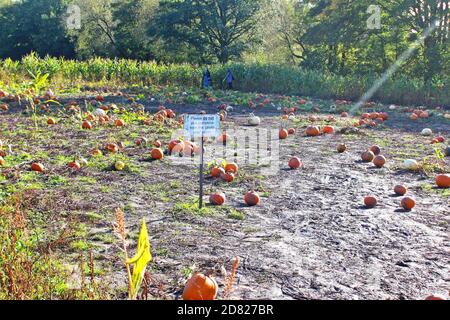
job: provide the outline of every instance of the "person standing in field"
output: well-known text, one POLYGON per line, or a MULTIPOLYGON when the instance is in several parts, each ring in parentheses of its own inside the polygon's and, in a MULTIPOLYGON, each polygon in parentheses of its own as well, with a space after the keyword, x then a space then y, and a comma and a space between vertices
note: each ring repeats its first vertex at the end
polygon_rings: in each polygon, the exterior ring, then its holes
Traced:
POLYGON ((234 89, 233 88, 233 85, 234 77, 230 69, 228 69, 225 79, 225 80, 227 84, 227 88, 230 90, 234 89))
POLYGON ((212 80, 210 72, 208 67, 207 67, 204 73, 203 78, 203 85, 205 89, 209 89, 210 88, 212 84, 212 80))

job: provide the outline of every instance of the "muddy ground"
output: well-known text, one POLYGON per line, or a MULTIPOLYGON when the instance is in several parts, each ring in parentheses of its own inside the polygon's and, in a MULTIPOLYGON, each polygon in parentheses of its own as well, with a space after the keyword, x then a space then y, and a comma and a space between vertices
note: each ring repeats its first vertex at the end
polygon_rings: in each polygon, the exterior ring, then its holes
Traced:
MULTIPOLYGON (((221 285, 220 267, 224 266, 229 270, 235 256, 242 258, 232 299, 420 299, 432 293, 446 294, 450 288, 449 251, 450 196, 448 192, 434 188, 434 176, 400 169, 402 161, 408 158, 420 159, 434 155, 434 147, 428 144, 430 139, 417 134, 426 126, 450 139, 449 121, 433 118, 419 123, 410 121, 404 112, 389 111, 391 118, 378 128, 364 128, 354 132, 309 138, 304 136, 305 122, 309 115, 301 114, 302 121, 290 123, 298 133, 280 142, 280 171, 274 175, 263 175, 258 167, 242 165, 240 174, 234 183, 229 184, 206 178, 205 194, 222 190, 227 196, 227 209, 206 215, 184 212, 177 204, 188 204, 194 200, 198 191, 198 168, 193 165, 173 165, 169 162, 147 162, 144 155, 148 150, 131 147, 124 151, 140 170, 139 174, 112 172, 87 168, 77 173, 70 173, 52 165, 50 171, 70 178, 73 183, 69 186, 54 189, 48 197, 50 202, 60 199, 54 210, 66 218, 59 223, 47 224, 56 235, 71 218, 88 226, 84 237, 94 252, 101 280, 113 289, 113 298, 126 298, 125 273, 112 232, 114 208, 125 207, 127 226, 135 240, 143 217, 148 222, 153 258, 149 271, 153 280, 151 293, 155 299, 179 299, 187 273, 193 270, 214 273, 221 285), (388 161, 383 169, 375 169, 372 164, 360 163, 360 154, 373 144, 379 144, 388 161), (417 207, 409 213, 400 209, 400 198, 393 195, 393 187, 401 183, 407 185, 410 193, 417 201, 417 207), (261 205, 249 209, 243 204, 243 195, 253 187, 262 195, 261 205), (303 170, 287 170, 287 163, 292 155, 300 157, 304 164, 303 170), (362 206, 365 195, 376 195, 380 204, 372 210, 362 206), (341 154, 336 153, 336 145, 344 142, 348 145, 348 152, 341 154), (232 218, 230 212, 244 214, 240 219, 232 218), (95 182, 86 185, 86 177, 94 178, 95 182), (99 214, 92 218, 92 212, 99 214)), ((80 153, 92 149, 92 143, 82 131, 68 132, 54 127, 59 138, 69 140, 70 144, 52 144, 50 155, 80 153)), ((268 108, 254 112, 262 118, 261 128, 280 128, 279 110, 268 108)), ((242 108, 235 108, 224 125, 228 128, 245 127, 247 117, 242 108)), ((179 114, 205 110, 209 113, 217 113, 215 104, 202 104, 197 106, 171 105, 179 114)), ((54 250, 65 254, 67 265, 72 268, 76 279, 78 254, 67 245, 54 250)), ((10 115, 0 115, 0 120, 13 130, 19 121, 30 122, 29 118, 16 120, 10 115)), ((41 198, 34 203, 34 210, 39 211, 44 205, 41 198)), ((158 105, 148 102, 146 109, 152 112, 158 105)), ((445 166, 450 171, 448 157, 445 166)))

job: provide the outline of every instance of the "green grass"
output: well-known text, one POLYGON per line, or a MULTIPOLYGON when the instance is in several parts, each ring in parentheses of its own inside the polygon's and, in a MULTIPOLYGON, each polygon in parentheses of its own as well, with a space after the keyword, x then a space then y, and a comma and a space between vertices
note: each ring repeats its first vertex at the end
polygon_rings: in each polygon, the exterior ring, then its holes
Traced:
POLYGON ((434 193, 440 196, 445 197, 450 197, 450 189, 438 189, 434 187, 436 186, 426 183, 420 186, 422 191, 426 192, 427 193, 434 193))
POLYGON ((230 209, 230 211, 228 215, 229 218, 235 220, 241 220, 239 221, 245 220, 245 214, 239 211, 234 209, 230 209))
POLYGON ((205 216, 212 216, 216 213, 213 207, 208 206, 204 206, 204 207, 200 209, 197 201, 193 202, 184 202, 176 203, 173 207, 173 212, 176 214, 187 214, 205 216))

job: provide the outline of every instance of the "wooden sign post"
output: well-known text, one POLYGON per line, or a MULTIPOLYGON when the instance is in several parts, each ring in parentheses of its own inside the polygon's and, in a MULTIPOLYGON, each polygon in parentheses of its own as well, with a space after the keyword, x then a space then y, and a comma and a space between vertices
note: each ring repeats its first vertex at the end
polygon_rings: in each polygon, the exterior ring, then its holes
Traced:
POLYGON ((220 134, 220 119, 219 115, 186 115, 184 121, 185 137, 190 139, 201 138, 201 144, 200 164, 199 183, 200 184, 199 191, 199 208, 201 209, 203 206, 203 196, 204 174, 204 142, 205 138, 217 138, 220 134))

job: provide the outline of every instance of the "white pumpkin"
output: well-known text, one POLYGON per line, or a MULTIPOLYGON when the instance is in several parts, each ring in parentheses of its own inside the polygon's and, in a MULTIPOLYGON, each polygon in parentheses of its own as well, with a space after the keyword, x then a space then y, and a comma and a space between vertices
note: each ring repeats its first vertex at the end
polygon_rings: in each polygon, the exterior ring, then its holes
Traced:
POLYGON ((398 109, 397 108, 397 106, 395 105, 390 105, 389 109, 392 110, 398 109))
POLYGON ((54 92, 50 89, 48 89, 45 94, 47 96, 45 97, 50 97, 50 98, 54 97, 54 92))
POLYGON ((405 168, 405 169, 412 170, 417 170, 419 167, 419 165, 417 161, 412 159, 406 159, 403 164, 405 168))
POLYGON ((256 116, 252 113, 252 115, 251 113, 248 119, 248 124, 252 126, 259 126, 261 122, 261 121, 260 117, 256 116))
POLYGON ((424 136, 431 136, 433 133, 431 129, 430 128, 426 128, 422 130, 421 134, 424 136))
POLYGON ((106 112, 102 109, 99 108, 94 111, 94 115, 98 117, 105 116, 106 116, 106 112))
POLYGON ((88 160, 82 157, 81 157, 76 161, 80 162, 78 163, 83 167, 88 165, 88 160))

